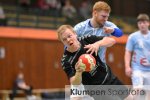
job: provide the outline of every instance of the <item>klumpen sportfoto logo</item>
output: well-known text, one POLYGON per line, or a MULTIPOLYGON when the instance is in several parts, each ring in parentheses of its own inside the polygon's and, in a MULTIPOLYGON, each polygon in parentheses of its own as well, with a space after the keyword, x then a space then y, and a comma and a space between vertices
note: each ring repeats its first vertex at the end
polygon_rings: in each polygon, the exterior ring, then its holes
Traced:
POLYGON ((89 96, 98 95, 105 95, 103 96, 107 95, 105 96, 110 95, 114 96, 117 95, 115 96, 120 95, 130 95, 128 94, 135 95, 145 95, 146 92, 143 90, 135 90, 131 89, 123 90, 116 90, 112 89, 104 90, 84 90, 74 89, 70 89, 71 96, 72 95, 91 95, 89 96))
POLYGON ((111 96, 109 95, 114 96, 119 96, 130 95, 128 94, 133 95, 145 95, 146 93, 146 91, 142 89, 134 89, 130 87, 129 89, 129 87, 121 86, 115 86, 117 85, 113 86, 108 86, 104 85, 106 86, 95 86, 91 87, 93 86, 87 86, 83 88, 85 89, 81 88, 83 89, 77 88, 70 88, 70 95, 84 95, 82 96, 86 95, 95 96, 93 95, 98 96, 111 96))

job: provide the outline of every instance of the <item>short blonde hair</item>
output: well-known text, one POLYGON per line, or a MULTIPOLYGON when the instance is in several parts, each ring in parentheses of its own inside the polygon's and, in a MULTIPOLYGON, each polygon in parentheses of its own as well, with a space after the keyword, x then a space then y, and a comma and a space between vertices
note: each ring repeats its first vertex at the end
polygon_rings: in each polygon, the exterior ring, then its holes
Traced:
POLYGON ((111 8, 106 2, 102 1, 99 1, 95 3, 93 7, 93 11, 99 11, 103 10, 109 12, 110 13, 111 12, 111 8))
POLYGON ((139 14, 137 17, 137 22, 140 21, 149 21, 149 16, 146 14, 139 14))
POLYGON ((57 30, 58 40, 61 40, 61 35, 66 29, 70 29, 75 35, 76 33, 71 25, 61 25, 57 30))

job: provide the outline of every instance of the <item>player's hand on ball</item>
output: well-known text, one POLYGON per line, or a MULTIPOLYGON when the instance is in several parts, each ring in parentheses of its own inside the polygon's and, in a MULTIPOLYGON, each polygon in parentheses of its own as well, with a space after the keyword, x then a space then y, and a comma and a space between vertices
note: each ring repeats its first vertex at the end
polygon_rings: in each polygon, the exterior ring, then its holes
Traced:
POLYGON ((108 27, 103 27, 104 33, 109 34, 113 33, 114 32, 114 28, 108 27))
POLYGON ((99 49, 99 45, 96 41, 95 43, 87 45, 86 44, 84 48, 88 49, 86 53, 90 53, 91 55, 95 52, 96 57, 99 49))
POLYGON ((81 74, 84 70, 81 66, 81 62, 79 61, 78 61, 75 66, 76 72, 81 72, 81 74))

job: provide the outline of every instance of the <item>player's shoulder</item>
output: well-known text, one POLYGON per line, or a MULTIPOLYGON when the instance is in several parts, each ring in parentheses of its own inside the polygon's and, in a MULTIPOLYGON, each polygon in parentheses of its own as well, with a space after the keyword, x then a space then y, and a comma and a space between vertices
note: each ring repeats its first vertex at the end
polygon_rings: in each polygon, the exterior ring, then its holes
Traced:
POLYGON ((61 59, 61 63, 62 67, 65 67, 66 63, 69 61, 69 57, 67 53, 64 52, 64 53, 61 59))
POLYGON ((140 31, 138 31, 131 33, 129 36, 129 38, 135 38, 139 37, 140 33, 140 31))
POLYGON ((91 19, 88 19, 79 23, 74 26, 74 29, 83 28, 85 28, 88 24, 90 20, 91 19))
POLYGON ((106 21, 105 24, 105 26, 109 26, 116 25, 114 23, 110 21, 106 21))
POLYGON ((64 52, 61 58, 61 62, 63 62, 67 60, 68 56, 68 54, 66 49, 65 47, 64 52))
POLYGON ((128 40, 134 42, 136 42, 141 36, 140 37, 140 33, 141 32, 137 31, 132 33, 128 36, 128 40))
POLYGON ((63 55, 61 59, 61 62, 63 62, 67 60, 69 56, 67 53, 67 51, 65 50, 63 55))
POLYGON ((79 42, 80 41, 90 38, 96 37, 97 36, 93 35, 87 34, 89 35, 84 35, 80 37, 78 37, 79 42))

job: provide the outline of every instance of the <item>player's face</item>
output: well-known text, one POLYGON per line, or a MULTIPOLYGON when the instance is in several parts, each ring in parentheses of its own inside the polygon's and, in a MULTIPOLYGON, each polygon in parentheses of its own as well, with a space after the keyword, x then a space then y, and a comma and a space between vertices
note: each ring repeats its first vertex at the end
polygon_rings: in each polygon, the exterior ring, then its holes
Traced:
POLYGON ((150 26, 149 21, 138 21, 137 25, 138 25, 139 30, 142 32, 147 32, 149 28, 149 24, 150 26))
POLYGON ((101 11, 96 11, 95 15, 95 19, 97 23, 101 26, 101 25, 105 25, 103 24, 108 20, 109 16, 109 12, 103 10, 101 11))
POLYGON ((24 76, 21 72, 18 76, 19 79, 23 79, 24 76))
POLYGON ((77 36, 74 32, 69 29, 66 29, 61 35, 61 40, 65 46, 69 47, 76 46, 77 41, 78 43, 77 36))

